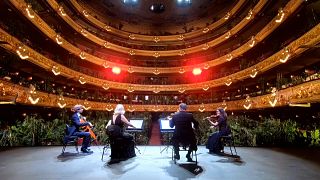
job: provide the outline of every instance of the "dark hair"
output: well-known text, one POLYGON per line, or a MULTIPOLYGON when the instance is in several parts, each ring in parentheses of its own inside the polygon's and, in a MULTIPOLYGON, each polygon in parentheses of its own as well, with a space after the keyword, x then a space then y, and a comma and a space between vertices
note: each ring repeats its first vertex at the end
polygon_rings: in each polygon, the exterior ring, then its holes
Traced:
POLYGON ((219 108, 217 109, 224 118, 227 118, 227 114, 224 109, 225 108, 219 108))

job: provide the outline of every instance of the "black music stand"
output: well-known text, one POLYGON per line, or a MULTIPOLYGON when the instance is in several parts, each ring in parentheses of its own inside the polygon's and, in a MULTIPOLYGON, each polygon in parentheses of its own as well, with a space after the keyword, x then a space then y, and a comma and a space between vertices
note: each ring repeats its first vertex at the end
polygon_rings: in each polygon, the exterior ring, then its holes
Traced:
POLYGON ((131 119, 130 122, 134 127, 135 125, 135 128, 131 127, 127 127, 126 130, 128 132, 132 132, 134 135, 134 139, 135 147, 138 151, 140 155, 141 153, 137 146, 136 145, 136 133, 144 131, 143 130, 144 120, 142 119, 131 119))
POLYGON ((160 148, 160 153, 162 153, 165 149, 167 152, 169 147, 170 149, 170 138, 169 134, 174 132, 175 127, 173 128, 172 129, 169 125, 169 121, 171 120, 165 119, 159 119, 160 123, 160 132, 163 133, 168 133, 167 140, 168 143, 166 147, 163 149, 161 150, 160 148))

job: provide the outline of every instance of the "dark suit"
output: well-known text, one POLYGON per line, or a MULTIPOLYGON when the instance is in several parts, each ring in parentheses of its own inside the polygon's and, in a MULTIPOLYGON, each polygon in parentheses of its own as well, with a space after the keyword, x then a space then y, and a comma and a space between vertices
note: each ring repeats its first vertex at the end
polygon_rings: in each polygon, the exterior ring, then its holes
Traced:
POLYGON ((172 143, 176 154, 179 154, 179 143, 181 143, 185 146, 189 145, 189 150, 190 154, 193 150, 197 150, 197 143, 195 135, 192 126, 192 122, 194 126, 194 128, 198 128, 199 123, 194 119, 192 114, 182 111, 173 115, 172 120, 170 120, 170 126, 171 128, 175 127, 175 128, 172 139, 172 143))
POLYGON ((88 122, 82 123, 80 121, 80 116, 79 118, 78 113, 74 113, 72 116, 72 127, 70 129, 69 135, 75 135, 79 137, 83 137, 82 149, 87 149, 90 143, 91 137, 89 132, 84 132, 79 130, 79 127, 84 126, 90 125, 89 124, 88 122))

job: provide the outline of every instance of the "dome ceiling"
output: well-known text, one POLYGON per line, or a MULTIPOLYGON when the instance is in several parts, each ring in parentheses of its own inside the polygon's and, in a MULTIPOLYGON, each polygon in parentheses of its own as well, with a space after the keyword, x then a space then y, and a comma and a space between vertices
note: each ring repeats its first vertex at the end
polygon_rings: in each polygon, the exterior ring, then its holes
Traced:
POLYGON ((84 1, 82 0, 81 4, 89 9, 93 11, 106 21, 112 19, 112 23, 125 23, 125 26, 129 25, 134 26, 144 25, 148 29, 153 29, 154 31, 168 29, 168 27, 186 26, 190 22, 200 24, 204 26, 217 20, 223 16, 236 4, 236 0, 195 0, 189 5, 179 5, 177 0, 136 0, 138 1, 136 5, 129 5, 124 3, 123 0, 96 0, 84 1))

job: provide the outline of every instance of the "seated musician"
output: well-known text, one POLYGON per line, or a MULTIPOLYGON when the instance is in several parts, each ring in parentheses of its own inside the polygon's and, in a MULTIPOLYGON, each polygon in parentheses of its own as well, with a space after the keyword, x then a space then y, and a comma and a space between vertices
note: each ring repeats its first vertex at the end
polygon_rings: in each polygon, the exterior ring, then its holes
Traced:
POLYGON ((111 124, 114 125, 118 126, 122 129, 119 136, 122 140, 122 144, 113 144, 117 147, 115 148, 111 147, 111 159, 108 164, 116 163, 122 160, 125 160, 136 156, 135 151, 135 143, 131 134, 124 132, 125 131, 125 127, 128 126, 135 128, 126 118, 124 115, 125 114, 125 110, 123 105, 122 104, 118 104, 115 109, 114 112, 111 124), (112 152, 116 149, 117 150, 122 150, 119 152, 112 152))
POLYGON ((74 135, 83 138, 83 142, 82 144, 81 151, 84 153, 90 153, 94 152, 87 148, 90 146, 91 138, 90 132, 88 132, 80 131, 79 128, 83 126, 91 126, 92 128, 92 124, 89 122, 87 122, 81 123, 81 118, 82 118, 81 114, 83 111, 83 106, 81 105, 75 105, 72 109, 72 110, 74 113, 72 116, 72 123, 70 135, 74 135))
POLYGON ((197 141, 195 135, 193 131, 192 124, 193 123, 195 128, 198 128, 198 123, 194 118, 192 114, 186 112, 188 106, 184 103, 180 103, 182 104, 179 104, 179 112, 175 113, 172 117, 172 120, 170 120, 170 126, 171 128, 175 127, 175 128, 172 139, 171 139, 173 144, 174 152, 175 153, 174 158, 178 160, 180 159, 179 150, 179 146, 180 142, 183 146, 189 146, 189 148, 186 157, 188 161, 189 162, 193 162, 193 161, 190 155, 192 151, 196 151, 197 149, 197 141))
POLYGON ((206 147, 209 151, 210 153, 214 153, 218 154, 223 152, 223 145, 220 139, 223 136, 229 135, 231 133, 230 129, 227 124, 227 115, 224 109, 222 108, 218 108, 216 111, 216 115, 213 115, 208 118, 207 118, 212 126, 210 126, 210 128, 217 127, 219 127, 219 131, 216 132, 211 135, 208 140, 206 147), (215 119, 213 118, 218 118, 216 122, 212 122, 210 119, 215 119))

